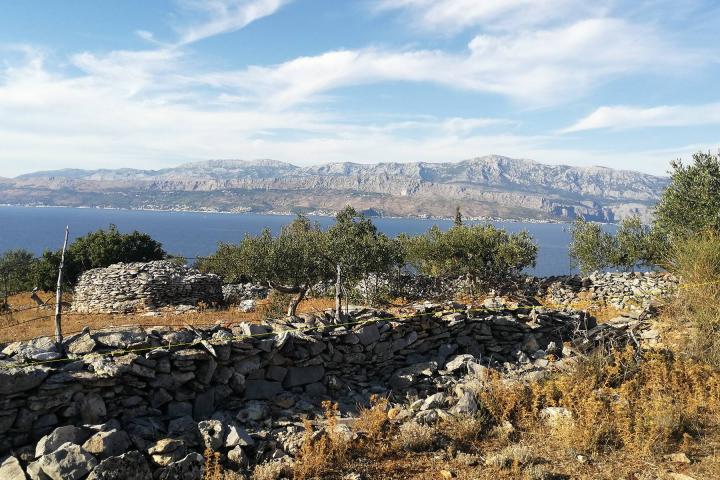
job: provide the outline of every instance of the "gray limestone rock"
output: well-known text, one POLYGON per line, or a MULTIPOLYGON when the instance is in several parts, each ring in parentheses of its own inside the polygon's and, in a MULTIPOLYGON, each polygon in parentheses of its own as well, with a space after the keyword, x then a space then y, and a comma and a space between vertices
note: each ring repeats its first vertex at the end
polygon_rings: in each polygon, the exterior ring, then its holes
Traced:
POLYGON ((127 451, 131 443, 127 433, 121 430, 111 430, 109 431, 102 431, 98 432, 89 438, 82 446, 84 450, 94 455, 100 459, 117 456, 127 451))
POLYGON ((319 365, 312 365, 314 366, 300 367, 293 367, 289 368, 282 385, 287 388, 291 388, 296 386, 300 386, 317 382, 321 380, 324 376, 325 370, 323 366, 319 365))
POLYGON ((99 463, 86 479, 88 480, 152 480, 152 474, 145 458, 139 451, 131 451, 120 455, 107 458, 99 463))
POLYGON ((88 438, 89 434, 82 429, 71 425, 65 425, 57 428, 51 433, 41 438, 37 443, 35 449, 35 459, 54 451, 64 444, 69 443, 80 445, 88 438))
POLYGON ((13 456, 10 456, 0 461, 0 479, 5 480, 26 480, 27 478, 17 458, 13 456))
POLYGON ((224 424, 219 420, 206 420, 198 423, 198 428, 205 447, 213 451, 218 451, 222 446, 225 438, 226 428, 224 424))
POLYGON ((65 443, 53 452, 45 455, 40 460, 40 467, 43 473, 48 476, 51 480, 78 480, 86 476, 97 464, 97 460, 91 455, 83 450, 80 446, 69 443, 65 443))
POLYGON ((203 478, 204 468, 204 464, 205 462, 203 456, 198 453, 192 452, 186 456, 170 464, 159 473, 159 480, 197 480, 203 478))
POLYGON ((180 440, 166 438, 158 441, 151 447, 147 450, 151 456, 153 461, 158 465, 163 466, 167 466, 184 458, 188 452, 184 442, 180 440))
POLYGON ((247 380, 245 384, 245 398, 249 400, 262 400, 271 399, 283 391, 282 383, 263 380, 247 380))
POLYGON ((51 369, 43 366, 30 366, 32 367, 14 368, 0 368, 0 395, 10 395, 30 390, 40 385, 50 373, 51 369))

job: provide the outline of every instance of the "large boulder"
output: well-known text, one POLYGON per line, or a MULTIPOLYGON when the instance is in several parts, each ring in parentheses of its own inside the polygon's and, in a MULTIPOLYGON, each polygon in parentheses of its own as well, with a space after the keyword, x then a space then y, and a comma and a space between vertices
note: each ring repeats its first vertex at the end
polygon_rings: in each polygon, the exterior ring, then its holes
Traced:
POLYGON ((36 445, 35 452, 35 457, 38 458, 55 451, 63 444, 70 443, 78 445, 83 443, 88 438, 88 434, 82 429, 71 425, 67 425, 56 428, 53 432, 41 438, 36 445))
POLYGON ((78 480, 86 476, 97 464, 97 460, 90 454, 82 450, 80 446, 69 443, 65 443, 53 452, 43 456, 40 460, 40 467, 43 473, 48 476, 51 480, 78 480))

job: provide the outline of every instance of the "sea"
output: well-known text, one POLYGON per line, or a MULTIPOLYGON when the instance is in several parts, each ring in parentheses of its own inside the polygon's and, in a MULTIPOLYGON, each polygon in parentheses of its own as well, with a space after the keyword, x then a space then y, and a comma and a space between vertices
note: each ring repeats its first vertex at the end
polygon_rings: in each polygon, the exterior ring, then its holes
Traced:
MULTIPOLYGON (((65 227, 69 226, 70 240, 114 223, 120 231, 127 232, 137 230, 148 234, 162 243, 165 250, 169 253, 192 259, 212 254, 216 249, 218 242, 239 242, 246 233, 257 234, 267 227, 276 232, 295 217, 288 215, 250 214, 103 209, 91 208, 40 207, 0 206, 0 253, 10 249, 24 248, 38 254, 47 249, 59 249, 62 245, 65 227)), ((541 223, 514 221, 493 221, 487 222, 512 232, 527 230, 539 246, 537 265, 526 273, 540 276, 574 274, 567 252, 570 239, 569 225, 565 223, 541 223)), ((452 224, 452 220, 411 218, 389 218, 379 217, 373 219, 379 230, 390 236, 406 233, 411 235, 425 232, 434 225, 447 230, 452 224)), ((332 217, 310 217, 326 227, 333 223, 332 217)))

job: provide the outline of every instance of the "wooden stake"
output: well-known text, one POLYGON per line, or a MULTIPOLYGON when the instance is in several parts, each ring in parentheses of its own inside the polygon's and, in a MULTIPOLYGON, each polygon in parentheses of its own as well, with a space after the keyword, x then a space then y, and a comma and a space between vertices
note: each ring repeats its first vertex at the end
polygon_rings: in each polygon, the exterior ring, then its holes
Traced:
POLYGON ((60 349, 63 341, 61 324, 62 308, 62 288, 64 264, 66 250, 67 246, 69 230, 69 226, 66 226, 63 247, 61 255, 56 292, 55 326, 56 341, 58 349, 60 349))

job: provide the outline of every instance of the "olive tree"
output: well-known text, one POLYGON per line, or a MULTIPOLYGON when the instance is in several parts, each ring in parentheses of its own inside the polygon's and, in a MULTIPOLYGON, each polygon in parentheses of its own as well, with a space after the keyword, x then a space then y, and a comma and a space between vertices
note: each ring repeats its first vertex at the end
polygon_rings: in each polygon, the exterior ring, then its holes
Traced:
POLYGON ((336 214, 335 223, 326 231, 326 245, 324 257, 331 266, 335 274, 335 314, 338 321, 343 317, 342 310, 343 291, 348 284, 364 279, 371 273, 379 274, 388 272, 402 260, 398 258, 401 254, 397 244, 378 231, 371 219, 357 212, 352 206, 348 206, 336 214))
POLYGON ((667 237, 670 242, 675 243, 689 236, 705 230, 720 231, 720 154, 698 152, 694 154, 692 162, 688 165, 683 164, 681 160, 673 161, 671 165, 672 171, 669 185, 662 195, 656 207, 654 227, 667 237))
POLYGON ((603 270, 613 265, 613 257, 615 249, 613 236, 604 230, 600 224, 589 222, 581 218, 576 219, 571 228, 571 241, 569 247, 569 253, 571 260, 573 266, 580 269, 584 273, 588 273, 595 270, 603 270))
POLYGON ((656 230, 642 223, 638 216, 624 218, 614 234, 604 230, 600 224, 588 222, 582 219, 576 220, 571 230, 571 241, 569 251, 573 265, 580 268, 583 273, 610 268, 614 268, 624 271, 629 271, 642 266, 655 266, 660 260, 660 252, 662 248, 662 241, 658 239, 656 230))
POLYGON ((247 234, 238 245, 220 244, 216 253, 198 263, 198 267, 204 271, 211 271, 220 275, 227 282, 237 282, 243 279, 251 279, 259 282, 280 293, 294 295, 288 306, 288 316, 294 316, 298 306, 313 285, 332 278, 332 271, 323 253, 324 235, 318 224, 310 222, 306 217, 299 216, 291 223, 283 227, 277 236, 273 236, 270 230, 266 229, 258 235, 247 234))
POLYGON ((408 259, 412 265, 423 273, 438 278, 466 277, 473 293, 476 287, 486 288, 495 284, 500 284, 520 274, 523 269, 535 265, 538 249, 531 236, 526 231, 513 234, 490 225, 455 225, 445 232, 435 226, 423 235, 406 238, 408 259))

